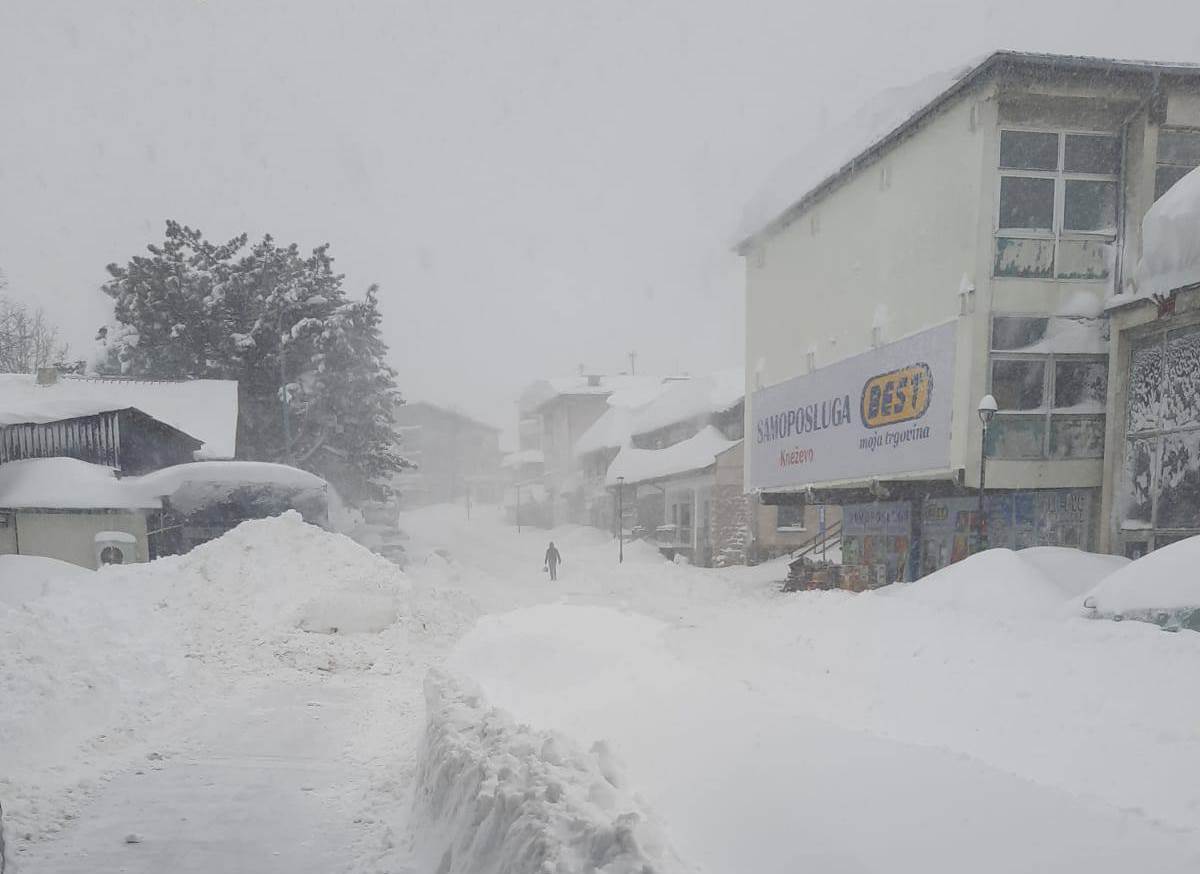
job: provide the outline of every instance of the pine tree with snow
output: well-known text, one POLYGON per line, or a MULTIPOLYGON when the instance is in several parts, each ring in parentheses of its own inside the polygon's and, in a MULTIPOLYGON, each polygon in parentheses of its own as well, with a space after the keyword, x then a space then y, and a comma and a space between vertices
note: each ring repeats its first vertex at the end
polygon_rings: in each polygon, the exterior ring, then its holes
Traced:
POLYGON ((373 285, 362 300, 349 299, 325 244, 305 258, 295 244, 280 246, 268 235, 247 250, 246 234, 219 245, 205 240, 201 232, 168 220, 164 243, 148 246, 149 256, 135 256, 126 265, 109 264, 110 279, 102 288, 114 301, 115 327, 101 330, 104 353, 99 370, 149 378, 225 378, 239 381, 238 457, 290 463, 322 475, 350 500, 384 497, 391 475, 406 465, 396 446, 391 412, 399 398, 381 334, 377 290, 373 285))

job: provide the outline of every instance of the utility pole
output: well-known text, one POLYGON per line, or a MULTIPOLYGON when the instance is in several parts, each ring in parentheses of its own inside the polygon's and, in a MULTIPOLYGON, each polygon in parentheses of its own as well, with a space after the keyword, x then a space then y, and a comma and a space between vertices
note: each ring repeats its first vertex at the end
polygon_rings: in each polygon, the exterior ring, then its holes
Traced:
POLYGON ((630 375, 636 375, 636 361, 639 354, 635 351, 631 351, 628 355, 630 362, 630 375))
POLYGON ((516 520, 518 533, 522 532, 521 531, 520 502, 520 485, 519 482, 516 486, 516 520))

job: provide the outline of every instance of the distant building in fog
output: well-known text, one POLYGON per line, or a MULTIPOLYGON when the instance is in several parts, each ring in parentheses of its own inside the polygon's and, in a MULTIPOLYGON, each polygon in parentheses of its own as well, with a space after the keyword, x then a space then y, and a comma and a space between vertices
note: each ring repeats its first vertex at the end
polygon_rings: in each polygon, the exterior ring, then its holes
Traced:
POLYGON ((403 455, 418 466, 400 475, 398 483, 402 505, 411 507, 469 499, 486 503, 498 503, 502 496, 499 441, 500 429, 457 411, 425 402, 411 402, 397 408, 394 416, 403 455))

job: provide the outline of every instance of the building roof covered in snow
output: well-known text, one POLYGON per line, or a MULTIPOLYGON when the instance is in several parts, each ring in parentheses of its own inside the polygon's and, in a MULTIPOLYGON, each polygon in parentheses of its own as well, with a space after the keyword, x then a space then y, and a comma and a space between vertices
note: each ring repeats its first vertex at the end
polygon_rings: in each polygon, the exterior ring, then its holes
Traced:
POLYGON ((732 368, 670 384, 659 396, 632 411, 631 434, 645 434, 674 424, 712 415, 732 409, 744 398, 745 377, 743 368, 732 368))
POLYGON ((13 461, 0 465, 0 507, 11 509, 78 509, 82 510, 119 509, 159 509, 162 501, 147 494, 137 483, 138 478, 118 478, 113 469, 71 458, 48 458, 13 461))
POLYGON ((579 456, 603 450, 618 448, 627 444, 631 436, 632 410, 625 406, 615 406, 610 404, 608 408, 580 437, 573 448, 574 453, 579 456))
POLYGON ((622 448, 609 467, 606 476, 606 485, 616 485, 618 478, 623 478, 626 485, 668 478, 690 472, 703 470, 714 464, 717 456, 740 441, 727 439, 716 427, 707 426, 694 436, 666 448, 655 450, 640 449, 627 445, 622 448))
POLYGON ((168 500, 173 508, 184 513, 228 499, 235 492, 242 489, 261 487, 271 491, 289 493, 326 493, 328 488, 326 481, 317 475, 291 466, 266 462, 236 461, 202 461, 172 466, 137 477, 128 477, 124 481, 144 495, 168 500))
POLYGON ((51 384, 38 384, 36 376, 27 374, 0 374, 0 424, 42 423, 114 410, 133 408, 203 442, 195 457, 203 459, 231 458, 235 455, 238 412, 237 382, 230 380, 208 380, 158 381, 61 375, 51 384))
POLYGON ((1141 298, 1168 294, 1173 291, 1200 284, 1200 169, 1195 169, 1178 181, 1149 209, 1143 220, 1143 253, 1136 272, 1137 296, 1141 298))
POLYGON ((1010 71, 1025 71, 1103 76, 1144 75, 1150 80, 1165 76, 1200 77, 1200 65, 1164 63, 996 50, 985 57, 924 78, 908 86, 885 90, 844 123, 820 134, 781 166, 747 205, 738 232, 737 250, 744 254, 760 239, 783 227, 843 181, 869 165, 955 99, 994 75, 1010 71))
POLYGON ((543 464, 545 459, 543 451, 539 449, 526 449, 514 452, 504 456, 501 462, 502 467, 507 468, 517 468, 529 464, 543 464))
POLYGON ((520 395, 518 406, 523 413, 535 412, 538 408, 558 398, 577 396, 610 396, 616 393, 624 393, 628 399, 623 403, 627 405, 639 399, 652 397, 663 381, 662 377, 624 374, 610 375, 582 374, 574 377, 549 378, 538 380, 528 385, 520 395))

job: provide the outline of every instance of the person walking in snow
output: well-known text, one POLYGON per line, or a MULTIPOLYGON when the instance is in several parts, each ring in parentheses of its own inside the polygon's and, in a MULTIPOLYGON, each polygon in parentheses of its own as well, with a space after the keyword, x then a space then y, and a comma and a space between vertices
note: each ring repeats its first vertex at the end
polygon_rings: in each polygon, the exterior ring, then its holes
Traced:
POLYGON ((544 565, 546 570, 548 570, 552 581, 556 581, 557 577, 557 567, 562 562, 562 558, 553 541, 551 541, 545 554, 544 565))

